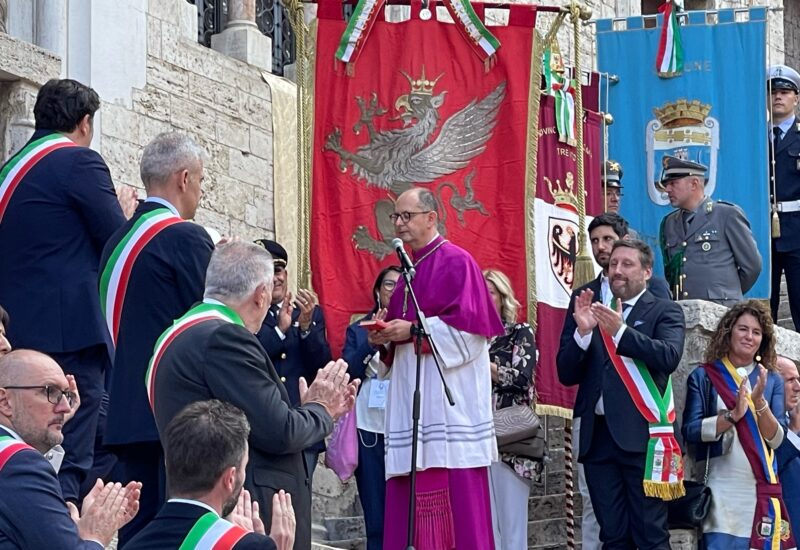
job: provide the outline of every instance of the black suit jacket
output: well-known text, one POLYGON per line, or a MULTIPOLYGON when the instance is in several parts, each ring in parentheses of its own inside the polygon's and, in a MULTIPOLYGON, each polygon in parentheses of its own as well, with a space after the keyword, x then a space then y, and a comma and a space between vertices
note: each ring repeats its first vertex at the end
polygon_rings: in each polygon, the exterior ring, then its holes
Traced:
POLYGON ((315 307, 312 316, 312 324, 307 335, 303 338, 297 320, 300 314, 300 309, 294 309, 292 313, 292 324, 287 331, 284 340, 280 338, 276 331, 277 319, 272 310, 268 313, 257 336, 262 345, 267 352, 278 374, 283 378, 292 404, 299 404, 299 394, 298 385, 300 377, 304 377, 309 384, 313 381, 318 370, 326 365, 332 358, 330 348, 326 338, 326 333, 324 317, 320 307, 315 307))
MULTIPOLYGON (((557 361, 559 381, 566 386, 579 385, 573 415, 581 418, 579 459, 592 453, 591 445, 597 400, 603 395, 605 418, 610 432, 617 445, 626 451, 644 453, 649 437, 648 424, 636 408, 628 392, 610 360, 598 328, 594 329, 588 349, 583 351, 574 340, 576 324, 573 318, 575 296, 587 288, 594 292, 594 302, 600 299, 600 282, 599 278, 573 292, 561 337, 557 361)), ((630 312, 626 320, 626 328, 618 345, 618 354, 644 360, 655 382, 661 391, 665 390, 668 377, 678 366, 683 350, 685 328, 683 311, 675 302, 657 298, 649 291, 645 291, 630 312)))
MULTIPOLYGON (((108 445, 117 445, 160 440, 143 381, 157 339, 173 322, 203 297, 206 270, 214 245, 205 229, 191 221, 170 225, 149 241, 139 254, 131 272, 122 311, 110 388, 110 399, 104 443, 108 445)), ((140 205, 132 218, 110 238, 104 250, 100 265, 101 273, 114 249, 141 216, 163 206, 153 202, 145 202, 140 205)))
MULTIPOLYGON (((102 544, 80 539, 76 523, 70 518, 55 471, 49 462, 36 449, 30 448, 15 453, 0 469, 0 550, 48 550, 58 548, 74 550, 102 550, 102 544)), ((12 435, 0 426, 0 437, 12 435)))
MULTIPOLYGON (((800 200, 800 129, 798 125, 799 121, 796 117, 790 129, 783 137, 774 152, 775 164, 775 188, 777 201, 787 201, 800 200)), ((781 237, 773 241, 776 248, 779 252, 786 252, 800 249, 800 241, 797 237, 800 232, 800 212, 779 213, 781 232, 781 237)), ((772 171, 772 162, 770 162, 770 171, 772 171)))
MULTIPOLYGON (((178 550, 189 532, 200 517, 210 512, 203 507, 189 503, 177 502, 166 502, 156 517, 125 546, 125 550, 178 550)), ((273 540, 266 536, 253 533, 249 533, 241 539, 233 546, 231 550, 275 550, 276 546, 273 540)))
MULTIPOLYGON (((12 321, 7 329, 9 340, 18 348, 28 348, 46 352, 72 352, 107 342, 107 332, 100 307, 98 288, 98 264, 103 247, 112 233, 125 223, 108 168, 98 153, 89 148, 74 146, 56 150, 47 155, 26 174, 12 196, 0 226, 0 303, 8 312, 12 321)), ((39 130, 34 133, 31 140, 39 139, 50 132, 39 130)))
POLYGON ((297 521, 296 549, 310 548, 311 532, 311 492, 302 450, 323 439, 333 430, 333 421, 321 405, 312 403, 292 408, 287 393, 268 357, 254 335, 242 326, 218 320, 210 320, 193 326, 177 336, 164 353, 157 369, 155 383, 155 416, 159 433, 163 434, 168 423, 182 408, 193 402, 214 398, 231 403, 244 411, 251 425, 249 458, 245 485, 259 503, 267 532, 270 528, 272 495, 282 489, 291 494, 297 521))

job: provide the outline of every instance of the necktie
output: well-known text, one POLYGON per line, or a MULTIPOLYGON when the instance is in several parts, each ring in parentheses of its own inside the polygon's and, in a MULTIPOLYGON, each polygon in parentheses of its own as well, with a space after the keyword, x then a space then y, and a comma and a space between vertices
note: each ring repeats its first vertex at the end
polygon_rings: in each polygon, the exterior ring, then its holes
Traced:
POLYGON ((780 127, 776 126, 772 128, 773 134, 773 150, 777 150, 781 141, 782 137, 782 131, 780 127))
POLYGON ((269 312, 272 316, 277 318, 278 312, 279 312, 279 308, 277 304, 270 305, 269 312))
POLYGON ((694 212, 684 210, 682 213, 682 216, 684 232, 688 234, 689 230, 689 226, 690 226, 694 216, 694 212))

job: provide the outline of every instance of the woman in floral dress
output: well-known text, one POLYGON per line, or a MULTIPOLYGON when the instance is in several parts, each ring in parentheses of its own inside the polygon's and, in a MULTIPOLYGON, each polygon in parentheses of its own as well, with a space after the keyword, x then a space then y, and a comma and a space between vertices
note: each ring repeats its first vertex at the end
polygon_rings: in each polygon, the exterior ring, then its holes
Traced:
MULTIPOLYGON (((492 396, 496 410, 515 405, 531 406, 535 397, 534 376, 537 354, 533 331, 528 323, 517 323, 517 315, 520 304, 516 299, 507 276, 496 270, 485 270, 484 275, 498 311, 506 328, 505 335, 497 337, 491 342, 489 351, 493 384, 492 396)), ((527 550, 528 501, 532 481, 538 480, 542 469, 542 461, 501 452, 501 461, 493 464, 490 471, 492 494, 492 510, 495 529, 496 549, 501 550, 527 550)))

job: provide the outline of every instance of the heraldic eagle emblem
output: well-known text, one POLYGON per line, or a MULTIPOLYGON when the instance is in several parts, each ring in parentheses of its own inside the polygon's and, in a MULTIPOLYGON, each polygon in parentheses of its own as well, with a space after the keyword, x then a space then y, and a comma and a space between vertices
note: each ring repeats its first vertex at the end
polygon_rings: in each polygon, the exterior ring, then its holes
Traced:
MULTIPOLYGON (((374 119, 387 115, 388 110, 380 105, 377 93, 373 92, 369 101, 360 96, 355 98, 361 114, 352 131, 357 135, 366 128, 368 142, 351 152, 342 145, 342 129, 336 128, 327 136, 324 149, 338 155, 340 171, 351 175, 368 186, 375 186, 386 190, 395 197, 416 184, 432 184, 467 167, 474 158, 483 153, 497 123, 497 114, 505 96, 506 82, 502 82, 483 98, 473 100, 446 119, 439 130, 441 116, 439 110, 445 103, 447 91, 434 95, 434 88, 443 74, 432 80, 426 79, 424 65, 420 77, 416 79, 401 71, 410 84, 410 92, 397 98, 393 106, 399 114, 388 121, 400 123, 398 127, 379 131, 375 129, 374 119)), ((392 200, 380 200, 375 205, 375 217, 380 235, 378 239, 373 238, 365 226, 358 226, 353 235, 357 248, 367 250, 380 260, 393 251, 390 243, 394 236, 394 229, 389 217, 394 208, 392 200)), ((477 171, 473 168, 464 178, 464 194, 460 193, 456 184, 446 181, 440 182, 436 190, 442 210, 440 214, 440 232, 445 233, 446 209, 442 196, 445 189, 451 189, 449 204, 455 211, 459 223, 465 225, 464 212, 476 209, 480 214, 488 216, 483 204, 475 199, 472 183, 477 171)))

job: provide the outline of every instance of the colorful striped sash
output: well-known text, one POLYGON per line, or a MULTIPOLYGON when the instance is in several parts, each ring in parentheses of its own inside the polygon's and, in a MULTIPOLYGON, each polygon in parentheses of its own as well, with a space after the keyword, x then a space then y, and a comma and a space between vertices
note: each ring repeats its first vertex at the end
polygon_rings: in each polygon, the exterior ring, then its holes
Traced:
MULTIPOLYGON (((777 476, 777 463, 773 452, 759 432, 756 413, 752 400, 748 397, 748 407, 743 418, 735 426, 740 443, 751 466, 756 482, 756 503, 751 532, 750 548, 761 550, 783 550, 794 549, 796 545, 782 495, 782 489, 777 476)), ((706 374, 727 408, 733 410, 736 405, 736 394, 743 380, 727 357, 704 366, 706 374)))
POLYGON ((10 436, 0 436, 0 471, 9 459, 18 452, 27 449, 35 450, 32 447, 21 441, 10 436))
POLYGON ((100 294, 102 310, 114 345, 116 346, 118 337, 122 309, 127 288, 133 266, 139 254, 148 243, 160 232, 167 227, 183 221, 180 217, 175 215, 168 208, 159 208, 140 216, 113 250, 102 272, 100 280, 100 294))
POLYGON ((231 550, 239 540, 248 534, 247 530, 221 518, 215 512, 209 512, 198 519, 181 544, 178 550, 231 550))
POLYGON ((663 396, 643 361, 619 355, 611 335, 601 330, 601 335, 610 359, 639 412, 649 424, 649 439, 647 448, 643 488, 646 496, 658 498, 666 501, 678 498, 685 494, 683 483, 684 471, 681 449, 675 437, 673 425, 676 415, 673 397, 671 377, 669 377, 663 396))
POLYGON ((180 318, 158 338, 154 348, 154 352, 149 364, 145 377, 145 383, 151 407, 154 411, 155 383, 158 366, 169 345, 182 333, 195 325, 211 320, 219 320, 244 326, 240 316, 231 308, 219 303, 202 302, 192 308, 180 318))
POLYGON ((74 142, 60 133, 52 133, 29 143, 13 157, 0 171, 0 222, 2 220, 11 198, 14 192, 26 174, 43 158, 52 151, 65 147, 77 146, 74 142))

